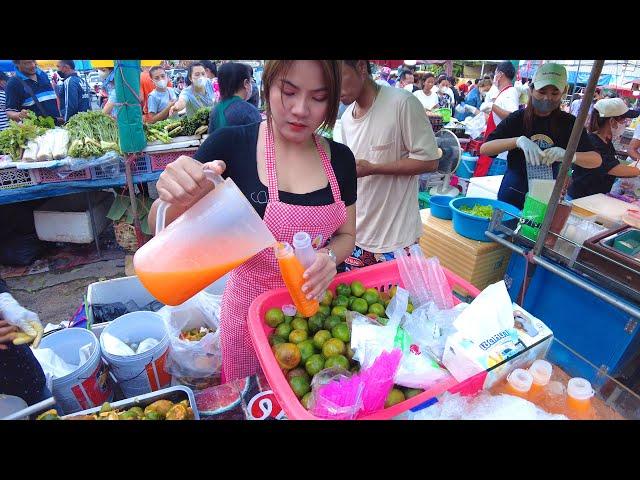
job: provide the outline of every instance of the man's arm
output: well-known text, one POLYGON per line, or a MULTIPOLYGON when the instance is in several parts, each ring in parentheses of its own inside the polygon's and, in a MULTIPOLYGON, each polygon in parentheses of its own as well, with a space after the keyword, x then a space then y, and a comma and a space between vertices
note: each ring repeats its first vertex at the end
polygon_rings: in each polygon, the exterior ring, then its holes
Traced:
POLYGON ((412 176, 435 171, 438 165, 438 160, 418 160, 410 158, 402 158, 394 162, 383 164, 375 164, 363 159, 356 161, 357 174, 358 178, 373 175, 385 175, 412 176))
POLYGON ((623 177, 627 178, 640 176, 640 170, 636 167, 625 165, 620 164, 620 165, 614 167, 608 171, 608 174, 614 176, 619 177, 623 177))
POLYGON ((78 78, 76 77, 71 77, 71 80, 64 83, 65 97, 65 111, 61 112, 65 121, 65 122, 79 111, 79 103, 82 93, 82 87, 78 78), (71 87, 71 81, 75 79, 74 85, 71 87))
POLYGON ((6 112, 9 119, 14 121, 19 122, 28 115, 29 110, 21 108, 24 100, 22 93, 22 87, 20 83, 11 79, 7 84, 5 92, 6 104, 6 112))

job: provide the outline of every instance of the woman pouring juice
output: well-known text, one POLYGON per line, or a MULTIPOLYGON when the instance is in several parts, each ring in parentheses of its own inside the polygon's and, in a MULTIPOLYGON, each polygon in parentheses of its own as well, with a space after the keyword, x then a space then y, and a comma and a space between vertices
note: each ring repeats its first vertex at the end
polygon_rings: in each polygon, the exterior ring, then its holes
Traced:
MULTIPOLYGON (((168 166, 156 184, 160 199, 172 204, 167 213, 167 225, 213 189, 213 184, 205 177, 204 169, 211 170, 233 180, 268 226, 277 241, 291 244, 294 235, 300 231, 307 232, 318 246, 315 263, 305 271, 306 282, 303 289, 308 299, 320 298, 336 274, 336 265, 344 261, 353 250, 355 242, 355 209, 357 181, 354 155, 347 147, 314 134, 319 127, 332 127, 336 120, 340 95, 341 61, 272 60, 266 62, 262 78, 263 92, 267 108, 267 121, 250 125, 221 128, 207 138, 193 158, 182 156, 168 166)), ((285 286, 274 251, 266 249, 232 271, 223 296, 220 327, 224 379, 228 381, 256 373, 260 367, 247 329, 247 313, 252 300, 266 291, 285 286)), ((149 224, 154 227, 157 207, 156 201, 149 216, 149 224)))
MULTIPOLYGON (((557 175, 560 163, 563 159, 576 117, 560 109, 562 96, 567 88, 567 72, 563 65, 552 63, 545 63, 537 70, 530 88, 529 102, 525 109, 513 112, 502 121, 488 137, 480 150, 481 155, 494 156, 505 151, 509 152, 507 157, 508 167, 501 184, 497 198, 522 209, 529 188, 528 184, 527 165, 552 165, 554 179, 557 175)), ((595 150, 583 128, 573 160, 574 164, 585 169, 598 168, 602 162, 601 156, 595 150)))

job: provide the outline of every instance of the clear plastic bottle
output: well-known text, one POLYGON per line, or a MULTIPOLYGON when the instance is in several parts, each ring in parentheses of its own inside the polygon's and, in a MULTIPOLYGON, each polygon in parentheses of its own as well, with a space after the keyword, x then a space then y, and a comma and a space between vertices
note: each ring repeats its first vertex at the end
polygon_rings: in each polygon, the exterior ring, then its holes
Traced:
POLYGON ((548 413, 557 414, 565 414, 565 404, 566 390, 563 384, 558 381, 550 381, 545 388, 545 395, 541 398, 539 406, 548 413))
POLYGON ((528 370, 531 374, 533 378, 532 386, 529 392, 529 400, 538 405, 542 399, 542 397, 546 395, 546 388, 551 378, 553 367, 548 361, 539 359, 534 361, 528 370))
POLYGON ((301 263, 296 257, 290 244, 285 243, 277 243, 274 250, 280 269, 282 277, 297 310, 299 312, 307 318, 317 313, 319 306, 318 300, 310 300, 306 298, 306 294, 302 291, 302 287, 306 281, 303 277, 305 269, 301 263))
POLYGON ((512 395, 518 396, 525 399, 528 399, 529 394, 533 381, 533 376, 529 371, 522 369, 515 369, 507 377, 506 393, 512 395))
POLYGON ((567 395, 566 408, 568 417, 574 419, 589 419, 593 418, 593 408, 591 403, 591 399, 595 393, 589 381, 583 378, 575 377, 569 380, 567 387, 567 395))
POLYGON ((295 250, 295 255, 306 270, 315 262, 316 256, 316 252, 311 243, 311 239, 308 233, 302 231, 297 233, 293 237, 293 246, 295 250))

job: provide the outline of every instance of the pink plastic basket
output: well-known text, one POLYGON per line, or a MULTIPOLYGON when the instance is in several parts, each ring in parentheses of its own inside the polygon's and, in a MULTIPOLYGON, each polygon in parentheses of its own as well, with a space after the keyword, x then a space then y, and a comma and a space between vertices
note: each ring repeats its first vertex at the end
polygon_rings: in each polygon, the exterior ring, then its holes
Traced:
POLYGON ((198 148, 187 148, 185 149, 176 150, 157 152, 148 152, 148 154, 151 159, 151 167, 152 171, 161 171, 165 169, 167 165, 176 160, 179 156, 184 155, 192 156, 192 155, 198 148))
POLYGON ((39 180, 39 183, 53 183, 74 181, 87 180, 91 179, 91 170, 88 168, 82 170, 74 171, 62 168, 58 169, 41 168, 36 170, 35 174, 39 180))
MULTIPOLYGON (((267 291, 255 299, 251 305, 248 316, 248 327, 257 356, 268 381, 287 417, 291 419, 319 419, 304 408, 291 389, 274 356, 267 337, 274 329, 268 326, 263 320, 265 314, 268 309, 292 303, 291 298, 286 288, 267 291)), ((395 284, 403 287, 396 260, 337 275, 329 288, 334 289, 340 283, 350 283, 359 279, 365 286, 382 291, 389 291, 395 284)), ((478 389, 474 383, 468 380, 459 384, 451 375, 422 393, 391 407, 360 418, 364 420, 375 420, 390 419, 447 391, 452 391, 457 387, 462 388, 465 394, 475 393, 478 389), (463 388, 466 381, 469 386, 463 388)), ((478 289, 462 278, 443 268, 451 289, 465 297, 474 297, 481 293, 478 289)), ((454 297, 455 303, 461 303, 458 299, 454 297)))
POLYGON ((39 180, 35 172, 30 169, 21 170, 14 167, 6 168, 0 169, 0 190, 9 189, 15 189, 28 187, 37 184, 39 180))

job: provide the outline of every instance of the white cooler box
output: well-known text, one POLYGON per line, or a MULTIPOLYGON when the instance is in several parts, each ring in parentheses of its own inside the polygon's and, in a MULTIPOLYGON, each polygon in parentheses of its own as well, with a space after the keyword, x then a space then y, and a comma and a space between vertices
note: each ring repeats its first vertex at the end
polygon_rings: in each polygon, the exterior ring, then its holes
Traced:
MULTIPOLYGON (((39 240, 54 242, 65 242, 85 244, 91 243, 94 239, 90 215, 85 194, 72 194, 50 199, 33 212, 36 232, 39 240)), ((100 192, 90 192, 93 212, 98 236, 102 232, 109 222, 106 216, 114 199, 113 193, 100 192)))
POLYGON ((497 195, 504 175, 499 175, 497 176, 474 177, 470 179, 466 195, 468 197, 478 198, 497 199, 497 195))

